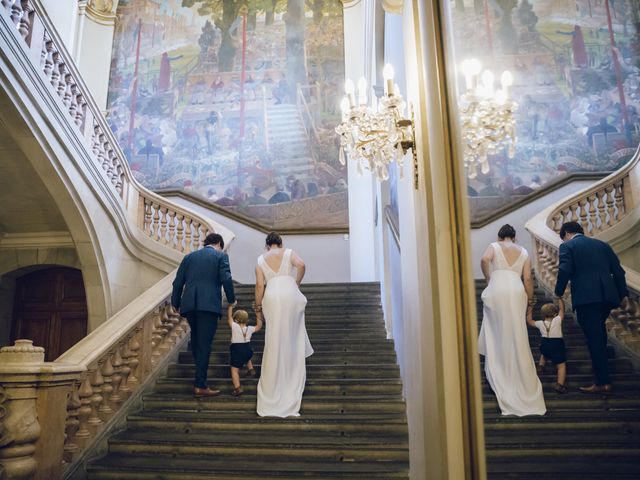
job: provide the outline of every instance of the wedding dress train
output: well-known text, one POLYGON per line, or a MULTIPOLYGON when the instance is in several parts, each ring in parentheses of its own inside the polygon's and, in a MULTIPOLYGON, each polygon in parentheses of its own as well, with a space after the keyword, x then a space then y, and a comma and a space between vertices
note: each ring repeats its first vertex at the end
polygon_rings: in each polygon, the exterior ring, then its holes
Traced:
POLYGON ((527 251, 523 248, 513 265, 509 265, 501 247, 498 243, 491 243, 495 253, 491 264, 492 270, 487 288, 482 292, 483 310, 483 318, 478 343, 480 354, 485 356, 485 370, 487 379, 496 396, 503 415, 543 415, 546 411, 541 384, 537 374, 529 343, 526 322, 527 296, 521 278, 524 264, 528 256, 527 251))
POLYGON ((257 393, 257 413, 261 416, 274 416, 278 417, 299 416, 301 401, 306 379, 306 357, 310 356, 313 352, 305 326, 305 314, 306 298, 300 291, 292 274, 291 250, 286 248, 278 272, 274 272, 269 266, 262 255, 258 258, 258 264, 264 275, 266 282, 266 287, 262 302, 263 313, 265 321, 265 343, 260 377, 257 393))

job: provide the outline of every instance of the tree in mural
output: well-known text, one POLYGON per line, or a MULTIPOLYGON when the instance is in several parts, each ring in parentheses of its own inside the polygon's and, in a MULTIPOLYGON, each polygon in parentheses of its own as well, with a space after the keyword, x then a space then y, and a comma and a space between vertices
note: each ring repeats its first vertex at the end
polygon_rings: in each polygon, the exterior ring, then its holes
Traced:
POLYGON ((215 30, 211 22, 207 20, 205 24, 202 29, 202 33, 198 39, 198 43, 200 47, 200 61, 203 62, 209 61, 210 57, 210 47, 214 45, 215 39, 215 30))
POLYGON ((304 43, 305 43, 305 4, 304 0, 287 0, 287 11, 285 15, 286 35, 287 80, 290 88, 295 89, 296 84, 306 84, 306 63, 304 43))
POLYGON ((523 0, 518 8, 517 12, 517 16, 520 23, 527 28, 529 32, 535 32, 535 28, 538 21, 538 18, 533 9, 532 5, 527 0, 523 0))
POLYGON ((322 19, 323 15, 323 8, 325 5, 325 0, 306 0, 305 2, 307 7, 312 11, 313 15, 313 19, 315 23, 320 23, 322 19))
POLYGON ((221 31, 222 37, 218 53, 218 70, 224 72, 233 70, 234 62, 237 49, 236 42, 233 37, 232 27, 235 29, 234 23, 238 15, 238 9, 246 2, 239 0, 182 0, 182 7, 192 7, 197 4, 199 14, 203 16, 210 16, 217 28, 221 31))

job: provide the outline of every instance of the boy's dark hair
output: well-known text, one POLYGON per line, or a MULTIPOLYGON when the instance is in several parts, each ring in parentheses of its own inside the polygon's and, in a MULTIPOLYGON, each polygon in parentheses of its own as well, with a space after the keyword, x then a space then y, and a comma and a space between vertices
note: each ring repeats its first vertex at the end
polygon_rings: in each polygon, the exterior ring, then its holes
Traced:
POLYGON ((584 229, 579 223, 574 221, 570 221, 563 224, 561 227, 559 234, 563 241, 567 233, 570 233, 577 234, 575 233, 584 234, 584 229))
POLYGON ((559 314, 559 307, 552 303, 547 303, 542 306, 540 311, 543 318, 552 318, 559 314))
POLYGON ((500 240, 504 240, 506 238, 510 238, 511 240, 515 239, 516 235, 516 233, 515 228, 508 224, 504 224, 499 230, 498 233, 498 237, 500 240))
POLYGON ((204 246, 213 245, 220 245, 221 248, 224 249, 224 242, 223 237, 219 234, 215 233, 211 233, 206 236, 206 237, 204 241, 204 246))
POLYGON ((275 232, 271 232, 267 235, 266 239, 266 243, 267 247, 269 247, 273 245, 277 245, 279 247, 283 246, 282 245, 282 240, 280 236, 280 235, 275 232))

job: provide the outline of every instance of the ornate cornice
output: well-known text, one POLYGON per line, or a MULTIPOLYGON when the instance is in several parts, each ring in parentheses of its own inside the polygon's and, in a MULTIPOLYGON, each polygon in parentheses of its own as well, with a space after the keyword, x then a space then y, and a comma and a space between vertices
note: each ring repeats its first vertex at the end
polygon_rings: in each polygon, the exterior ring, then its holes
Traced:
POLYGON ((385 12, 393 14, 402 14, 403 10, 404 0, 382 0, 382 6, 385 12))
POLYGON ((102 25, 113 26, 116 18, 115 11, 118 3, 111 0, 88 0, 84 9, 85 14, 92 20, 102 25))

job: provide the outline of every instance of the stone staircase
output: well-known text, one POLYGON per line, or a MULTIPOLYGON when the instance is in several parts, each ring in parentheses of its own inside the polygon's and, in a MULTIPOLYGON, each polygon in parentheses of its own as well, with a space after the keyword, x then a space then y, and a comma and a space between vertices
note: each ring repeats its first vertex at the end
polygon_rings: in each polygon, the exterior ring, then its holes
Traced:
MULTIPOLYGON (((579 386, 590 385, 592 381, 590 357, 583 334, 569 311, 563 329, 567 350, 567 385, 571 392, 563 395, 555 393, 552 388, 556 380, 555 367, 548 368, 541 376, 547 410, 547 415, 522 417, 502 416, 495 398, 486 380, 482 364, 485 433, 488 479, 543 479, 547 480, 596 479, 640 479, 640 375, 635 373, 629 359, 616 356, 613 346, 609 348, 609 362, 615 391, 612 396, 583 394, 577 390, 579 386)), ((539 358, 540 334, 534 329, 529 327, 529 338, 535 361, 539 358)), ((533 317, 540 320, 539 307, 550 300, 542 290, 536 290, 537 303, 533 317)), ((485 286, 484 282, 476 282, 478 320, 482 320, 482 305, 480 294, 485 286)))
MULTIPOLYGON (((242 378, 245 395, 232 398, 228 364, 229 326, 221 319, 214 343, 209 371, 209 384, 224 391, 218 398, 194 399, 191 393, 194 368, 190 352, 180 352, 178 360, 143 398, 143 408, 127 416, 126 429, 111 436, 106 456, 90 462, 87 469, 89 479, 269 479, 327 479, 408 479, 408 434, 401 382, 392 340, 387 340, 381 311, 379 284, 346 284, 305 285, 303 291, 308 299, 306 325, 316 354, 307 359, 307 380, 300 417, 287 419, 259 418, 255 412, 257 379, 242 378)), ((240 308, 248 309, 253 297, 253 286, 240 286, 236 289, 240 308)), ((264 336, 262 332, 253 336, 254 362, 259 374, 264 336)))
POLYGON ((292 175, 303 180, 309 180, 313 173, 314 166, 309 149, 309 145, 300 115, 295 104, 283 104, 269 107, 267 111, 269 144, 276 149, 281 145, 282 151, 280 156, 272 162, 272 166, 282 178, 292 175))

